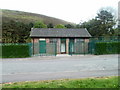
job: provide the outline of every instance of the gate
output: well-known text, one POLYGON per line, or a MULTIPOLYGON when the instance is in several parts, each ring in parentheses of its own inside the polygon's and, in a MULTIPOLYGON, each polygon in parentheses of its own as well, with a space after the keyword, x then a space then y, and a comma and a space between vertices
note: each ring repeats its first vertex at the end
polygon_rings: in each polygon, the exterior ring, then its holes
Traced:
POLYGON ((74 52, 74 39, 70 39, 69 44, 69 53, 71 56, 74 52))
POLYGON ((69 42, 69 54, 72 55, 77 55, 84 54, 88 54, 88 43, 83 41, 79 42, 75 42, 77 43, 69 42))

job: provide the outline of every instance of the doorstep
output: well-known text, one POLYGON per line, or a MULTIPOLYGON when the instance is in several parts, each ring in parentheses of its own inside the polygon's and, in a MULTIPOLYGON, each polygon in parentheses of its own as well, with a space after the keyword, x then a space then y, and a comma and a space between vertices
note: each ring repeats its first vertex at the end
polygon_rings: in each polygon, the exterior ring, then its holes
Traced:
POLYGON ((60 57, 65 56, 72 56, 68 54, 58 54, 55 56, 62 56, 60 57))

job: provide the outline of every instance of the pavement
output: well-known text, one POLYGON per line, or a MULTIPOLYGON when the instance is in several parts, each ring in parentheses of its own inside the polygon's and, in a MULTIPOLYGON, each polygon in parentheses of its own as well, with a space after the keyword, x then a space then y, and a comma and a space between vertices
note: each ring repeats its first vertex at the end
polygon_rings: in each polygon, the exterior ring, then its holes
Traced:
POLYGON ((118 76, 118 55, 85 55, 67 56, 63 55, 63 56, 58 55, 58 56, 37 56, 29 58, 14 58, 2 59, 2 61, 0 61, 0 66, 2 67, 2 71, 0 74, 0 78, 2 75, 2 83, 12 82, 29 81, 47 80, 63 79, 76 78, 76 79, 79 78, 98 77, 109 76, 118 76))

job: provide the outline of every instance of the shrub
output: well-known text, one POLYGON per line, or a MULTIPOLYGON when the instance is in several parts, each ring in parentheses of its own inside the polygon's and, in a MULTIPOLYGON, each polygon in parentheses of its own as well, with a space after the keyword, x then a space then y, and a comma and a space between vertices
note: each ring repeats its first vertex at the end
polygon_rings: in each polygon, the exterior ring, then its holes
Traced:
POLYGON ((95 54, 99 55, 104 54, 119 54, 120 52, 120 42, 97 42, 95 45, 95 54))
POLYGON ((14 45, 10 44, 12 45, 8 44, 10 45, 2 45, 2 57, 5 58, 18 58, 29 57, 30 56, 29 53, 29 46, 27 45, 18 45, 12 44, 14 45))

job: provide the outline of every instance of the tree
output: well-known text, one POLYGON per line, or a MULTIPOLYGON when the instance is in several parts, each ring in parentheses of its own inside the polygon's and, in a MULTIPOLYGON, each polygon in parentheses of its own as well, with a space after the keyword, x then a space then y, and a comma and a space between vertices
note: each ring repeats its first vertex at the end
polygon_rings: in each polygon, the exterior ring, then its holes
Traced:
POLYGON ((115 30, 114 28, 114 33, 115 31, 114 35, 116 36, 120 36, 120 28, 118 26, 115 30))
POLYGON ((80 26, 80 28, 86 28, 89 32, 91 35, 96 37, 101 36, 101 33, 99 29, 101 27, 99 26, 100 24, 99 20, 95 19, 91 19, 93 20, 89 20, 88 22, 83 22, 80 26))
POLYGON ((34 25, 31 21, 29 24, 29 28, 30 26, 32 28, 34 25))
POLYGON ((86 22, 83 22, 80 26, 80 28, 87 28, 87 29, 90 33, 92 36, 96 36, 96 37, 109 35, 110 36, 114 34, 114 30, 113 27, 115 24, 114 17, 113 19, 114 16, 109 12, 105 10, 101 10, 94 19, 90 20, 86 22))
POLYGON ((54 28, 53 24, 51 23, 50 22, 47 26, 47 28, 54 28))
POLYGON ((64 25, 60 24, 59 24, 54 27, 55 28, 66 28, 64 25))
POLYGON ((25 43, 26 41, 29 37, 30 32, 31 28, 28 24, 25 24, 21 22, 17 22, 12 20, 8 22, 4 22, 3 20, 2 29, 2 42, 5 43, 25 43))
POLYGON ((18 42, 19 43, 25 43, 27 38, 29 38, 30 31, 31 29, 28 24, 25 24, 21 22, 18 22, 16 23, 17 25, 15 33, 16 34, 18 39, 17 38, 18 42))
POLYGON ((102 10, 107 11, 112 14, 114 19, 117 19, 117 13, 118 15, 117 11, 118 10, 112 7, 108 6, 109 7, 103 7, 99 10, 102 11, 102 10))
POLYGON ((65 27, 68 28, 74 28, 74 25, 68 24, 66 24, 65 27))
POLYGON ((77 28, 81 28, 81 25, 77 24, 76 27, 77 28))
POLYGON ((43 22, 37 22, 34 24, 34 28, 47 28, 47 24, 46 26, 43 22))
POLYGON ((103 32, 102 35, 109 34, 114 34, 113 26, 115 25, 115 22, 113 18, 114 16, 109 12, 105 10, 101 10, 97 15, 96 19, 100 21, 101 22, 100 25, 100 31, 103 32))

